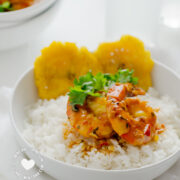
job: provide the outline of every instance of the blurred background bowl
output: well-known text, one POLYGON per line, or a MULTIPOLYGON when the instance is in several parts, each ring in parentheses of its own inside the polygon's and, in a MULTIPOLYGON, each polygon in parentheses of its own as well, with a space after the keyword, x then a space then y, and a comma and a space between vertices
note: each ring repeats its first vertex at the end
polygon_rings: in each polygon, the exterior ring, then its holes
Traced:
POLYGON ((0 28, 5 27, 11 26, 17 24, 22 23, 22 22, 27 20, 36 16, 44 11, 53 4, 56 0, 40 0, 36 2, 31 6, 20 10, 17 10, 8 12, 4 12, 0 13, 0 28))
POLYGON ((32 6, 25 9, 12 12, 9 12, 0 14, 0 25, 2 20, 4 16, 6 20, 9 16, 10 19, 6 22, 4 21, 6 25, 6 27, 0 27, 0 40, 1 38, 0 45, 0 50, 3 51, 1 50, 11 49, 24 44, 29 41, 32 40, 37 37, 49 26, 52 19, 55 15, 57 11, 57 3, 61 3, 59 1, 55 2, 57 0, 43 0, 38 3, 32 6), (7 23, 10 21, 11 25, 7 23), (13 18, 17 17, 17 19, 16 20, 13 18), (37 13, 41 13, 38 16, 37 13), (56 2, 53 4, 51 3, 56 2), (32 13, 34 12, 35 14, 32 13), (32 17, 34 18, 29 18, 32 17), (12 21, 9 20, 11 19, 12 21), (25 21, 23 20, 26 19, 25 21))

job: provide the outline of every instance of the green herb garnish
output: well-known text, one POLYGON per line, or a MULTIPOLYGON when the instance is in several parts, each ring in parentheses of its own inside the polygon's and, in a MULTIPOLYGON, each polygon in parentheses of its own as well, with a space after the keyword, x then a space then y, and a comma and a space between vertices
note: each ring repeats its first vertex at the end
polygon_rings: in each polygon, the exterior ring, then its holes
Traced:
POLYGON ((0 5, 0 12, 11 11, 12 10, 12 6, 10 2, 8 1, 5 2, 0 5))
POLYGON ((83 105, 88 95, 98 97, 99 97, 102 95, 98 92, 103 92, 107 91, 108 87, 116 82, 125 83, 130 82, 128 83, 137 84, 138 82, 138 78, 134 77, 133 76, 133 70, 129 71, 129 69, 120 69, 117 73, 113 75, 111 74, 107 74, 99 73, 94 76, 93 76, 91 72, 89 72, 85 75, 78 78, 80 79, 75 79, 74 82, 74 87, 72 87, 71 86, 70 91, 68 94, 70 98, 70 102, 73 107, 73 109, 77 109, 74 107, 77 105, 83 105))

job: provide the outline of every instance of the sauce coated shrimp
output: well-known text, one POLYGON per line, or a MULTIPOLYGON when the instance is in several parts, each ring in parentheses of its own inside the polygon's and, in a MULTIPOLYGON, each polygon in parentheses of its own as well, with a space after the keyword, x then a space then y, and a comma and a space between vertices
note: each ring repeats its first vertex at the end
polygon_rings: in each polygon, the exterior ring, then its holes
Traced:
POLYGON ((128 83, 124 84, 116 83, 116 84, 112 86, 109 90, 107 94, 107 112, 109 120, 115 132, 123 139, 130 144, 135 145, 141 145, 147 143, 152 140, 155 134, 156 124, 156 116, 153 109, 151 107, 147 106, 146 102, 143 102, 136 98, 131 98, 131 97, 145 94, 145 92, 139 88, 136 87, 128 83))
POLYGON ((107 138, 111 137, 113 130, 111 124, 108 119, 106 109, 106 98, 104 97, 98 97, 94 98, 88 97, 85 104, 82 106, 77 106, 77 111, 75 111, 73 110, 71 104, 70 106, 70 102, 68 102, 67 107, 67 113, 70 123, 76 130, 77 131, 83 136, 88 138, 91 137, 98 139, 107 138))

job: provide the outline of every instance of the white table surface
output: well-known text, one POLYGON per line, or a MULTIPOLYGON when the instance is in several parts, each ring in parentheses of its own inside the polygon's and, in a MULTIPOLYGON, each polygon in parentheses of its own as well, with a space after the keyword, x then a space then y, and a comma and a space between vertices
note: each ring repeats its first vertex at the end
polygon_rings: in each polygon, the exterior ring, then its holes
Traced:
MULTIPOLYGON (((180 33, 178 23, 180 20, 178 14, 172 15, 175 10, 173 8, 173 3, 175 3, 176 11, 180 12, 180 8, 178 0, 171 0, 172 6, 167 5, 171 1, 163 0, 159 0, 160 2, 153 0, 148 5, 148 12, 144 11, 139 11, 147 6, 144 0, 137 0, 133 5, 134 0, 126 0, 126 2, 122 0, 114 0, 110 1, 106 0, 68 0, 60 1, 58 0, 56 10, 56 16, 52 19, 51 23, 47 24, 47 28, 40 34, 38 38, 34 39, 22 46, 10 50, 0 51, 0 108, 2 112, 4 107, 6 107, 5 112, 8 108, 8 104, 2 104, 1 99, 6 97, 1 96, 7 89, 2 89, 1 87, 8 87, 13 88, 16 81, 25 70, 32 66, 36 57, 40 55, 40 50, 44 47, 49 45, 53 41, 67 41, 76 42, 80 46, 86 46, 91 50, 95 49, 100 42, 110 40, 119 39, 122 34, 127 33, 137 36, 144 40, 151 52, 153 58, 161 61, 171 67, 176 71, 180 73, 180 65, 179 61, 180 53, 179 49, 180 47, 180 33), (163 20, 167 17, 168 13, 171 14, 171 18, 175 18, 176 22, 177 22, 175 27, 167 23, 163 25, 163 20), (148 26, 143 31, 142 28, 144 23, 148 26), (133 4, 129 11, 125 10, 129 7, 129 4, 133 4), (147 15, 141 17, 141 13, 147 15), (146 22, 148 17, 150 23, 146 22), (167 7, 172 7, 169 11, 167 7), (137 19, 137 23, 133 22, 137 19), (138 14, 135 12, 142 12, 138 14), (126 18, 124 21, 122 17, 126 18)), ((18 148, 13 138, 13 134, 11 126, 9 122, 4 122, 3 120, 8 118, 7 113, 3 112, 0 116, 0 140, 2 143, 2 148, 0 148, 0 179, 12 180, 16 180, 13 173, 10 170, 9 159, 18 148), (8 139, 4 139, 7 134, 8 139)), ((159 178, 161 180, 178 179, 177 175, 178 171, 172 168, 169 172, 159 178)), ((37 179, 50 180, 52 179, 43 175, 37 179)))

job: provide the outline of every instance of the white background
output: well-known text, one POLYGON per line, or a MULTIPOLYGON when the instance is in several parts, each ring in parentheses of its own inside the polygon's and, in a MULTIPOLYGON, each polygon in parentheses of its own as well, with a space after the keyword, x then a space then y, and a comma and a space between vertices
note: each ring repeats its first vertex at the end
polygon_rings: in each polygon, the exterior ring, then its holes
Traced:
MULTIPOLYGON (((46 24, 46 28, 41 32, 35 36, 36 38, 19 47, 10 50, 0 51, 0 87, 13 87, 16 81, 25 70, 32 66, 36 57, 40 55, 40 50, 44 47, 49 45, 53 41, 67 41, 76 42, 80 46, 86 46, 91 50, 95 49, 100 42, 120 39, 121 34, 131 34, 140 38, 145 42, 147 47, 151 50, 153 58, 163 62, 174 69, 175 71, 180 72, 180 50, 179 52, 180 44, 180 1, 176 0, 152 0, 150 1, 144 0, 69 0, 58 1, 53 8, 42 14, 40 20, 35 23, 42 23, 39 21, 46 21, 46 19, 51 13, 52 17, 51 21, 46 24)), ((0 140, 2 147, 0 145, 0 179, 15 180, 14 174, 10 168, 11 164, 11 155, 16 152, 17 148, 13 136, 12 130, 10 124, 6 120, 8 119, 7 114, 5 112, 0 114, 0 140)), ((172 168, 170 171, 160 178, 162 180, 177 179, 178 172, 176 168, 172 168)), ((0 106, 1 112, 3 108, 8 107, 5 101, 3 105, 1 100, 0 106)), ((0 90, 0 100, 5 97, 1 96, 7 89, 0 90)), ((46 178, 43 175, 38 180, 46 178)), ((36 24, 34 24, 32 28, 36 28, 36 24)), ((22 26, 26 26, 25 22, 22 26)))

